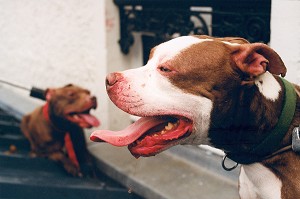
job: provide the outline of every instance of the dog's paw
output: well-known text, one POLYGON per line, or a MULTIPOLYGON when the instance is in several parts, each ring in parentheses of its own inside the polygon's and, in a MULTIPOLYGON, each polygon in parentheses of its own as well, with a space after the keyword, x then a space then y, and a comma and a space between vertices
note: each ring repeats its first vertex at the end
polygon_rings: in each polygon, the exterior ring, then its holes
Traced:
POLYGON ((79 168, 74 165, 68 164, 70 165, 64 165, 65 170, 71 175, 75 177, 83 177, 83 175, 80 170, 80 168, 79 168))
POLYGON ((85 163, 80 165, 81 171, 83 175, 83 176, 92 178, 96 178, 96 168, 93 164, 89 163, 85 163))
POLYGON ((36 153, 32 151, 29 153, 29 157, 32 158, 36 158, 38 156, 37 153, 36 153))

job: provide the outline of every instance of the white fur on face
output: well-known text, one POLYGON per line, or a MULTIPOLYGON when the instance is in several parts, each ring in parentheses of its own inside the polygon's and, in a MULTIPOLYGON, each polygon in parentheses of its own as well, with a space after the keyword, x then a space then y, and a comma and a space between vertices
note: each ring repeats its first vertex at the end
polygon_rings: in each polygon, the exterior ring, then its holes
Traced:
POLYGON ((121 91, 127 94, 123 99, 125 103, 120 106, 128 106, 124 109, 131 113, 140 116, 169 115, 177 115, 186 117, 193 120, 195 122, 194 126, 196 133, 187 138, 190 144, 207 144, 208 131, 210 122, 210 117, 212 109, 212 101, 202 96, 198 96, 186 93, 179 88, 171 84, 168 78, 159 73, 157 69, 160 63, 163 63, 171 59, 175 56, 179 55, 182 50, 187 48, 192 45, 204 41, 195 37, 189 36, 177 38, 164 43, 158 46, 157 47, 152 57, 144 67, 129 70, 122 72, 122 74, 126 80, 128 91, 121 91))
POLYGON ((273 75, 268 72, 265 73, 256 78, 255 83, 258 88, 260 93, 268 99, 272 101, 276 101, 278 99, 281 88, 280 84, 277 82, 273 75))
POLYGON ((253 163, 255 164, 245 165, 241 166, 241 171, 239 179, 240 188, 239 193, 241 197, 241 198, 250 199, 254 198, 267 199, 281 199, 281 193, 282 183, 279 178, 278 178, 267 168, 266 167, 259 163, 253 163))
POLYGON ((212 39, 201 39, 196 37, 190 36, 181 36, 183 37, 179 37, 166 42, 159 45, 157 47, 155 50, 153 57, 149 60, 150 62, 163 63, 166 61, 171 59, 177 55, 180 54, 181 51, 189 47, 194 44, 200 43, 204 41, 212 41, 212 39))

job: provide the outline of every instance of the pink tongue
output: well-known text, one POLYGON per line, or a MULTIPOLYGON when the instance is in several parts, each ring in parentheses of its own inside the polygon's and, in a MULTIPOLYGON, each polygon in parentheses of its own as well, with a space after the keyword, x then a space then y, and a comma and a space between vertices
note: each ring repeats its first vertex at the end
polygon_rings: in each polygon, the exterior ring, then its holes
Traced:
POLYGON ((87 123, 92 126, 96 127, 100 125, 100 124, 99 120, 95 117, 89 114, 79 114, 77 115, 87 123))
POLYGON ((158 125, 168 121, 168 120, 162 118, 152 117, 143 117, 123 130, 119 131, 99 130, 93 132, 90 137, 91 140, 96 142, 99 141, 104 141, 116 146, 126 146, 130 144, 136 140, 147 131, 152 128, 158 125))

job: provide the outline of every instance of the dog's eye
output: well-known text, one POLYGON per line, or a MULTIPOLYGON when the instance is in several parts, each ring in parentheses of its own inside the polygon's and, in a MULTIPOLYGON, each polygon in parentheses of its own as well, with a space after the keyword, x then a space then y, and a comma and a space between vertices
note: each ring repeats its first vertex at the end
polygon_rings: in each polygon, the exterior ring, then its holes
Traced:
POLYGON ((171 70, 163 66, 162 66, 158 68, 160 69, 159 70, 162 72, 171 72, 171 70))
POLYGON ((69 92, 66 94, 70 97, 72 97, 76 94, 73 92, 69 92))

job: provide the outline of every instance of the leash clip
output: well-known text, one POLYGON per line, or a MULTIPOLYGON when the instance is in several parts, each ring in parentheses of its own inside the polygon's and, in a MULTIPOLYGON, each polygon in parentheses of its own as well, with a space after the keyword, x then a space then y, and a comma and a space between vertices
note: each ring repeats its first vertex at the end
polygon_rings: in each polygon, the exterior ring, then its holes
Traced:
POLYGON ((292 148, 294 152, 299 153, 300 153, 300 138, 299 133, 300 125, 299 127, 295 127, 293 130, 292 135, 292 148))
POLYGON ((225 164, 225 162, 228 157, 227 156, 229 155, 226 154, 223 158, 222 162, 222 166, 224 170, 229 171, 231 171, 235 169, 239 164, 237 162, 234 166, 230 167, 227 167, 225 164))

